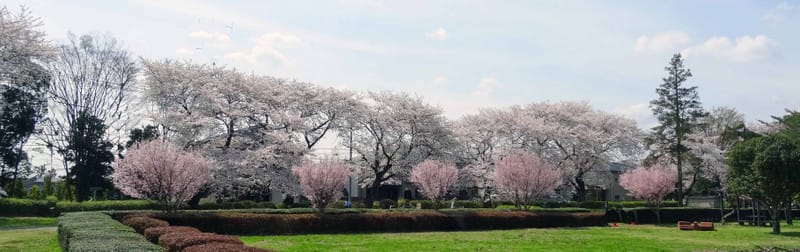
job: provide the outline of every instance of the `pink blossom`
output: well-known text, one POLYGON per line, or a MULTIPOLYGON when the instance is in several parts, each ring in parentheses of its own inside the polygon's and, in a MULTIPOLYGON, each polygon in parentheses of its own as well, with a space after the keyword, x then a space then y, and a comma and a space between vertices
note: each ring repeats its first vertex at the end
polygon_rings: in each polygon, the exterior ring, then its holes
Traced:
POLYGON ((434 160, 427 160, 413 167, 410 177, 410 181, 416 184, 419 189, 424 196, 434 201, 440 200, 445 196, 449 189, 453 187, 457 180, 458 176, 458 172, 454 165, 452 164, 434 160))
POLYGON ((562 184, 560 172, 553 166, 549 164, 541 158, 529 153, 517 153, 507 156, 498 162, 495 169, 494 178, 496 184, 499 189, 514 198, 517 205, 521 203, 527 210, 531 201, 544 198, 554 193, 555 189, 562 184))
POLYGON ((657 164, 650 167, 639 167, 631 171, 625 173, 620 176, 620 185, 627 190, 632 197, 646 200, 649 206, 655 207, 658 222, 660 222, 660 216, 658 210, 664 198, 675 190, 677 178, 677 171, 668 166, 660 164, 657 164))
POLYGON ((339 199, 343 196, 343 191, 348 174, 348 170, 347 166, 344 162, 331 160, 326 160, 319 163, 314 163, 310 161, 304 161, 301 165, 293 167, 292 172, 299 178, 302 189, 307 198, 322 212, 332 202, 339 199))
POLYGON ((137 145, 128 151, 125 158, 116 160, 113 164, 114 168, 113 183, 121 192, 132 197, 137 198, 156 200, 163 204, 166 211, 174 211, 196 194, 211 178, 211 162, 196 153, 184 151, 176 145, 160 140, 154 140, 137 145))

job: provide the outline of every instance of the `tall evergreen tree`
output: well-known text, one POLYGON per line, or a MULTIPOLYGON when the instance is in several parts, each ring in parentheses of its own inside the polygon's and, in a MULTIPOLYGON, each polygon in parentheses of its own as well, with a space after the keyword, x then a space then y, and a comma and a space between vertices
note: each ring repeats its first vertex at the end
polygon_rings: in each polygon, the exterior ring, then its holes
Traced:
POLYGON ((86 201, 91 195, 91 187, 111 188, 111 184, 107 176, 111 173, 111 162, 115 159, 111 150, 113 145, 104 138, 106 127, 100 119, 82 112, 72 126, 67 137, 68 143, 65 153, 63 153, 67 161, 73 164, 68 175, 71 181, 75 184, 77 201, 86 201))
POLYGON ((698 119, 706 115, 702 107, 697 90, 697 86, 686 86, 685 83, 692 74, 690 70, 684 66, 684 60, 680 54, 675 54, 665 69, 668 73, 667 77, 663 78, 663 83, 655 90, 659 97, 650 102, 650 107, 660 124, 653 128, 653 133, 648 139, 648 143, 653 151, 648 159, 652 161, 657 160, 668 161, 676 165, 678 173, 676 198, 683 201, 690 191, 693 185, 684 186, 684 166, 689 158, 689 149, 686 144, 687 136, 696 129, 700 123, 698 119))

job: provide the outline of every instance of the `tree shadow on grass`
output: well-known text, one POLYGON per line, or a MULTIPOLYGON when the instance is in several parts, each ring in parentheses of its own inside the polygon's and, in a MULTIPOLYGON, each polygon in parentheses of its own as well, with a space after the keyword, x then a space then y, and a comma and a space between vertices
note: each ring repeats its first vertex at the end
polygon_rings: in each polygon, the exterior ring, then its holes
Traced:
POLYGON ((776 235, 790 237, 800 237, 800 232, 781 232, 780 234, 776 234, 776 235))

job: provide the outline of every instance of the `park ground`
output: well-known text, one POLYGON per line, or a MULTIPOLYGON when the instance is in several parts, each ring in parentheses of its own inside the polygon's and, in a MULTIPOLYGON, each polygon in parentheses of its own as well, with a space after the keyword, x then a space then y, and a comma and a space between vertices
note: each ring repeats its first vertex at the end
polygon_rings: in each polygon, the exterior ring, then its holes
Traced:
MULTIPOLYGON (((721 226, 717 223, 717 231, 680 231, 673 225, 620 225, 616 227, 561 228, 452 232, 429 232, 407 233, 290 235, 282 236, 242 236, 241 239, 250 246, 274 249, 280 251, 488 251, 716 251, 749 250, 765 247, 800 248, 800 225, 792 226, 782 226, 783 233, 779 235, 771 234, 769 227, 758 227, 740 226, 734 223, 721 226)), ((0 251, 60 251, 58 244, 55 218, 6 218, 0 217, 0 251)))
POLYGON ((0 217, 0 251, 61 251, 58 243, 56 223, 56 218, 30 217, 16 217, 14 218, 0 217))
POLYGON ((270 236, 241 236, 247 245, 284 251, 516 251, 715 251, 750 250, 765 247, 800 248, 800 226, 784 226, 782 235, 773 235, 768 227, 756 227, 742 226, 734 223, 721 226, 717 225, 717 231, 679 231, 675 225, 621 225, 615 227, 561 228, 452 232, 387 233, 377 234, 334 234, 312 235, 270 236))

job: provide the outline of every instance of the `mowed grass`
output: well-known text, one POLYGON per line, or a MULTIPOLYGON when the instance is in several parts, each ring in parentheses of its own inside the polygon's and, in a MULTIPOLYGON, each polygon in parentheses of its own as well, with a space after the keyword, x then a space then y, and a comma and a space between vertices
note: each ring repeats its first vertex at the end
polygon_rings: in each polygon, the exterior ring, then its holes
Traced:
POLYGON ((42 217, 0 217, 0 230, 4 229, 15 228, 37 227, 50 226, 56 226, 57 222, 56 218, 42 217))
POLYGON ((59 246, 57 237, 56 218, 26 217, 13 217, 15 218, 0 217, 0 251, 31 251, 36 252, 43 251, 61 251, 59 246))
POLYGON ((800 248, 800 226, 782 226, 783 235, 772 235, 769 227, 758 227, 740 226, 734 223, 723 226, 717 225, 717 231, 679 231, 675 226, 635 225, 622 225, 616 228, 605 227, 534 229, 455 232, 387 233, 371 234, 333 234, 277 236, 242 236, 241 239, 250 246, 273 249, 280 251, 507 251, 723 251, 753 249, 761 247, 800 248))

